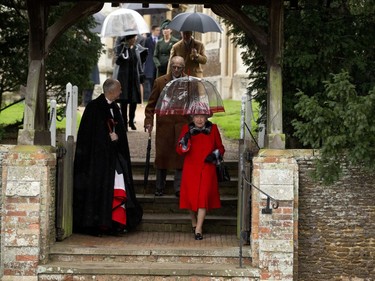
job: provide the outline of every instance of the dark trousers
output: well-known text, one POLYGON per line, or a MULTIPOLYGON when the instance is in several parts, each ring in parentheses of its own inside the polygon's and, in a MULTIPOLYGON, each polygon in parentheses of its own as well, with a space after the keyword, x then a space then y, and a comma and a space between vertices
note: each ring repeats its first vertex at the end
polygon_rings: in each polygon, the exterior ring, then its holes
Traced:
POLYGON ((143 85, 144 85, 144 98, 143 96, 144 101, 148 101, 149 97, 150 98, 152 91, 154 82, 154 78, 146 78, 143 85))
MULTIPOLYGON (((165 190, 166 181, 167 171, 166 169, 156 169, 156 190, 161 191, 165 190)), ((181 169, 177 169, 175 170, 174 179, 174 188, 175 192, 180 191, 181 178, 182 174, 182 170, 181 169)))
POLYGON ((120 102, 121 107, 121 111, 124 121, 125 126, 127 127, 127 124, 132 125, 134 124, 135 113, 136 111, 137 103, 132 103, 120 102), (128 104, 129 106, 129 119, 128 116, 128 104))

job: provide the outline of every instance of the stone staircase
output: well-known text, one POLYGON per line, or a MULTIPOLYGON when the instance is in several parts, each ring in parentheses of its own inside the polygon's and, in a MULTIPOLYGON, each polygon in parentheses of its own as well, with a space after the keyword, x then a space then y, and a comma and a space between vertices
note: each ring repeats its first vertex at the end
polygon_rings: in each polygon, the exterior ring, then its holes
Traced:
MULTIPOLYGON (((165 195, 160 197, 154 196, 155 186, 155 169, 150 166, 150 171, 148 185, 144 187, 144 162, 140 161, 132 161, 134 175, 133 175, 135 187, 137 193, 137 197, 144 209, 144 215, 139 230, 157 232, 161 231, 184 232, 191 230, 190 218, 186 210, 179 210, 179 199, 175 197, 173 186, 173 170, 167 176, 165 195)), ((227 234, 236 234, 237 224, 237 201, 238 181, 237 176, 238 166, 238 161, 225 161, 231 174, 231 182, 220 183, 219 189, 221 197, 222 207, 209 212, 204 224, 204 232, 227 234)))
POLYGON ((204 240, 195 242, 191 229, 190 219, 186 210, 180 210, 178 206, 178 199, 174 195, 172 174, 167 176, 166 194, 161 197, 154 197, 155 181, 154 167, 150 167, 149 184, 144 188, 144 161, 133 161, 133 176, 138 199, 144 208, 144 214, 143 221, 136 231, 128 233, 121 237, 96 237, 74 234, 64 241, 55 243, 50 249, 48 263, 38 267, 38 280, 44 281, 59 280, 138 280, 247 280, 252 281, 259 280, 259 269, 251 267, 251 250, 249 245, 244 245, 240 248, 237 236, 237 161, 227 161, 231 175, 231 182, 220 184, 222 208, 209 213, 204 225, 204 240))

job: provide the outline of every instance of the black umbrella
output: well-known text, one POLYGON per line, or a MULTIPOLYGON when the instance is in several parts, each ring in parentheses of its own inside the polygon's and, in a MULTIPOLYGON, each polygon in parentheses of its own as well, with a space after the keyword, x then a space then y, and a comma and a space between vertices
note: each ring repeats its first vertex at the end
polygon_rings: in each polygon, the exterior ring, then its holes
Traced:
POLYGON ((100 12, 93 14, 94 19, 96 23, 96 26, 90 29, 91 32, 96 33, 100 33, 102 28, 102 25, 106 16, 100 12))
POLYGON ((141 3, 127 3, 122 5, 123 8, 131 9, 136 11, 142 15, 151 14, 156 14, 163 13, 167 12, 171 10, 169 6, 166 4, 153 4, 151 3, 147 5, 149 6, 145 6, 141 3))
POLYGON ((148 184, 148 179, 150 166, 151 148, 151 132, 149 132, 148 140, 147 144, 146 155, 146 159, 144 175, 144 194, 146 193, 146 189, 148 184))
POLYGON ((210 16, 206 14, 195 12, 196 13, 187 12, 185 13, 181 13, 175 16, 172 20, 168 25, 168 28, 178 31, 191 31, 203 33, 210 32, 217 32, 221 33, 222 29, 220 25, 210 16))

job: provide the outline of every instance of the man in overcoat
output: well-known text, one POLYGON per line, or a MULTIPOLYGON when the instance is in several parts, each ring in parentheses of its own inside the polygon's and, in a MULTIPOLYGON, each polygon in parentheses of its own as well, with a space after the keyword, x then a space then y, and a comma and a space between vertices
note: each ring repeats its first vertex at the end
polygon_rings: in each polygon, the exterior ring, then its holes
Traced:
MULTIPOLYGON (((179 197, 181 177, 183 162, 183 157, 177 154, 174 148, 183 125, 189 122, 188 116, 176 115, 170 115, 166 116, 156 116, 156 130, 155 147, 156 151, 155 156, 156 178, 156 187, 155 196, 162 196, 165 188, 167 170, 175 170, 174 185, 175 195, 179 197)), ((159 96, 167 83, 176 78, 184 76, 183 71, 185 67, 184 59, 179 56, 174 56, 171 60, 169 68, 170 67, 171 72, 159 77, 155 80, 152 92, 145 110, 145 114, 144 127, 146 132, 151 133, 153 129, 155 109, 159 96)))
MULTIPOLYGON (((185 69, 184 71, 186 75, 202 78, 203 76, 203 72, 202 65, 207 63, 207 57, 205 53, 205 48, 203 44, 199 41, 193 38, 191 31, 183 31, 182 34, 182 39, 173 45, 170 55, 169 64, 171 63, 171 59, 175 56, 180 56, 184 59, 185 63, 185 69)), ((169 67, 169 73, 171 70, 169 67)))
POLYGON ((160 27, 155 25, 151 27, 151 34, 145 41, 145 46, 148 50, 148 53, 147 58, 144 65, 144 73, 145 77, 144 88, 144 100, 148 100, 153 86, 154 81, 156 77, 157 70, 153 59, 154 52, 156 44, 159 39, 160 33, 160 27))

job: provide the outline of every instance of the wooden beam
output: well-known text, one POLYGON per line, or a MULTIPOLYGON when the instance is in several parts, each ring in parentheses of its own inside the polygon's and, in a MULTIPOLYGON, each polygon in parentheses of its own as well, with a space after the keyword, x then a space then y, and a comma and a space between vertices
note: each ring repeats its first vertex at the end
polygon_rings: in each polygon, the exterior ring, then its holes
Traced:
POLYGON ((263 55, 266 61, 268 57, 268 50, 267 33, 261 28, 244 13, 241 9, 241 5, 230 5, 224 4, 226 5, 212 5, 211 8, 212 11, 219 16, 226 19, 231 22, 235 24, 239 27, 245 32, 248 37, 252 38, 259 49, 263 55))
POLYGON ((52 25, 47 29, 47 34, 45 42, 45 49, 48 50, 51 46, 59 37, 63 33, 70 27, 76 23, 81 19, 88 16, 100 11, 105 3, 95 2, 90 2, 86 1, 84 2, 80 2, 75 5, 67 12, 52 25))
MULTIPOLYGON (((230 0, 193 0, 189 1, 183 0, 163 0, 162 2, 165 4, 202 4, 200 5, 209 4, 232 4, 236 1, 230 0)), ((240 1, 236 0, 242 4, 240 5, 268 5, 266 4, 270 1, 268 0, 242 0, 240 1)), ((87 2, 84 0, 46 0, 47 3, 52 2, 50 3, 63 2, 75 2, 77 3, 82 2, 80 3, 87 2)), ((95 2, 102 3, 114 3, 118 4, 120 3, 124 3, 124 0, 99 0, 95 2)), ((159 3, 162 1, 158 0, 149 0, 144 3, 159 3)), ((126 3, 138 3, 141 1, 137 0, 127 0, 126 3)))

